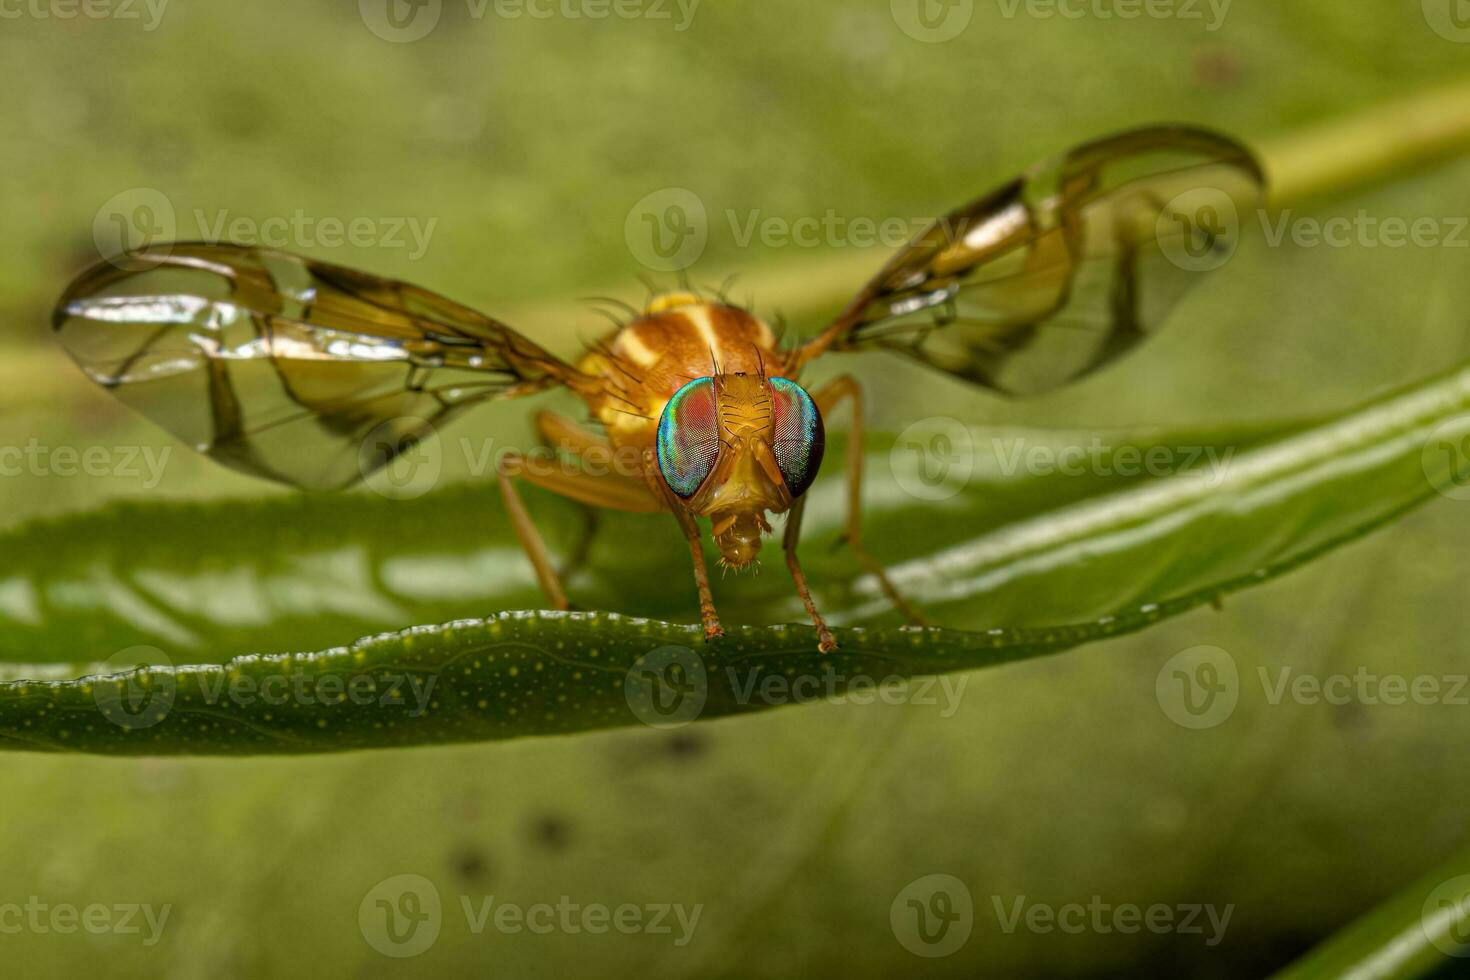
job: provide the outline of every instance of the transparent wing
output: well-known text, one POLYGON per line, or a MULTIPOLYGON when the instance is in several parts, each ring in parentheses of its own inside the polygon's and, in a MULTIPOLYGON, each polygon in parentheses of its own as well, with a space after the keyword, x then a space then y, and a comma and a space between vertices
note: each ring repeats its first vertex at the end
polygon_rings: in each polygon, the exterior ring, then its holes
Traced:
POLYGON ((1187 127, 1159 127, 1128 132, 1083 145, 1035 167, 1008 184, 937 221, 894 257, 823 334, 793 354, 798 365, 828 349, 886 348, 900 351, 942 370, 1008 394, 1033 395, 1062 386, 1117 358, 1159 328, 1167 313, 1202 275, 1227 261, 1238 240, 1241 224, 1264 199, 1265 179, 1259 163, 1244 146, 1226 137, 1187 127))
POLYGON ((153 247, 97 264, 75 279, 58 302, 53 323, 65 348, 91 378, 186 442, 230 468, 310 489, 341 488, 360 479, 469 406, 484 401, 587 380, 570 367, 500 322, 418 287, 269 249, 221 244, 178 243, 153 247))

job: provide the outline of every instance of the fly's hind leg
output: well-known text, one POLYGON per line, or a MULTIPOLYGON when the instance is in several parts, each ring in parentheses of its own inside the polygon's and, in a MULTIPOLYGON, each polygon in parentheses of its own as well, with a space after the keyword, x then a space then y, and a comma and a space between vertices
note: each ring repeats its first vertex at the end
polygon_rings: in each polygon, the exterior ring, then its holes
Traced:
POLYGON ((543 539, 531 520, 513 480, 518 478, 589 506, 640 513, 655 513, 662 509, 661 503, 641 482, 615 473, 588 473, 565 467, 558 463, 508 452, 497 463, 497 477, 507 513, 517 537, 532 564, 542 589, 555 608, 564 610, 571 608, 560 578, 552 564, 543 539))
POLYGON ((864 402, 861 387, 853 377, 844 374, 811 394, 824 420, 845 398, 852 401, 853 417, 846 453, 845 468, 847 488, 847 519, 844 533, 839 543, 846 542, 864 569, 874 576, 889 599, 910 622, 927 626, 927 620, 894 586, 882 565, 867 550, 861 537, 861 485, 864 457, 863 437, 864 427, 864 402))

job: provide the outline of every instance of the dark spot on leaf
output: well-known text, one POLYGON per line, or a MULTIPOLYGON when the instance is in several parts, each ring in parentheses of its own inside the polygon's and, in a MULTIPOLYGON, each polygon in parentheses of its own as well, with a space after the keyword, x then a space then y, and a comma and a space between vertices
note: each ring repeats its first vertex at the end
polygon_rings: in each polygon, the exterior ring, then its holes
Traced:
POLYGON ((1232 49, 1217 47, 1203 47, 1195 50, 1193 57, 1193 72, 1196 85, 1203 88, 1216 89, 1228 89, 1238 84, 1243 73, 1243 67, 1240 57, 1232 49))
POLYGON ((672 734, 665 745, 666 751, 675 758, 681 761, 687 761, 692 760, 704 754, 707 749, 707 739, 694 731, 686 728, 672 734))
POLYGON ((569 845, 571 834, 570 824, 563 818, 552 814, 545 814, 534 819, 531 826, 532 838, 535 844, 548 851, 557 852, 565 850, 569 845))
POLYGON ((479 883, 485 879, 489 871, 488 861, 483 851, 472 845, 461 847, 452 857, 451 864, 455 873, 461 881, 468 883, 479 883))

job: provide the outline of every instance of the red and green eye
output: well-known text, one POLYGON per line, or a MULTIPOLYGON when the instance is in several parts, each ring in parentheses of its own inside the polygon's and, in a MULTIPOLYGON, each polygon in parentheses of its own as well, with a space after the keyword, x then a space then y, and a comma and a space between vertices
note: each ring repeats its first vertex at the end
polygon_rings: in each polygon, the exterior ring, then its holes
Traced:
POLYGON ((774 413, 774 434, 773 448, 778 466, 793 497, 798 497, 810 487, 820 467, 825 447, 825 431, 819 411, 806 391, 792 380, 777 377, 770 380, 774 413))
POLYGON ((719 433, 713 379, 706 377, 687 383, 674 394, 663 410, 657 429, 657 457, 664 481, 674 493, 682 498, 692 497, 712 471, 719 453, 719 433))

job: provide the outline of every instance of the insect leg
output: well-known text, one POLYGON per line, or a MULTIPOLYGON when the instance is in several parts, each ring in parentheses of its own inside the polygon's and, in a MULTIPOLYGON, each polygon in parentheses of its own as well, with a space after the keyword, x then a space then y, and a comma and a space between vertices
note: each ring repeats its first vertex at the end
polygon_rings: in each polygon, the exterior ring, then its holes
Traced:
POLYGON ((796 554, 796 546, 799 538, 800 526, 806 500, 805 496, 797 499, 788 513, 783 542, 787 565, 799 595, 818 633, 819 639, 819 651, 827 653, 837 650, 837 643, 815 606, 807 581, 796 554))
MULTIPOLYGON (((580 457, 587 452, 597 453, 611 459, 613 451, 607 440, 563 415, 549 411, 540 411, 535 416, 535 426, 545 446, 553 450, 562 451, 580 457)), ((569 578, 586 563, 599 525, 597 508, 583 504, 584 527, 581 536, 562 564, 558 574, 564 579, 569 578)))
POLYGON ((652 490, 664 500, 665 507, 675 515, 690 547, 695 579, 706 640, 726 635, 717 616, 712 596, 699 528, 682 504, 668 489, 660 475, 652 450, 643 450, 645 478, 652 490))
POLYGON ((662 509, 660 502, 644 488, 626 479, 610 476, 593 475, 534 461, 518 453, 506 453, 497 464, 497 476, 506 509, 517 537, 532 563, 541 587, 556 609, 568 609, 569 603, 559 578, 551 564, 544 541, 531 519, 511 478, 518 477, 543 488, 590 506, 641 513, 655 513, 662 509))
POLYGON ((845 399, 852 400, 853 416, 846 454, 845 468, 847 485, 847 523, 840 542, 849 546, 863 568, 875 577, 886 595, 910 622, 927 626, 927 620, 894 586, 881 564, 867 551, 861 536, 861 486, 863 467, 864 400, 861 387, 851 375, 842 375, 813 393, 812 397, 824 419, 845 399))

